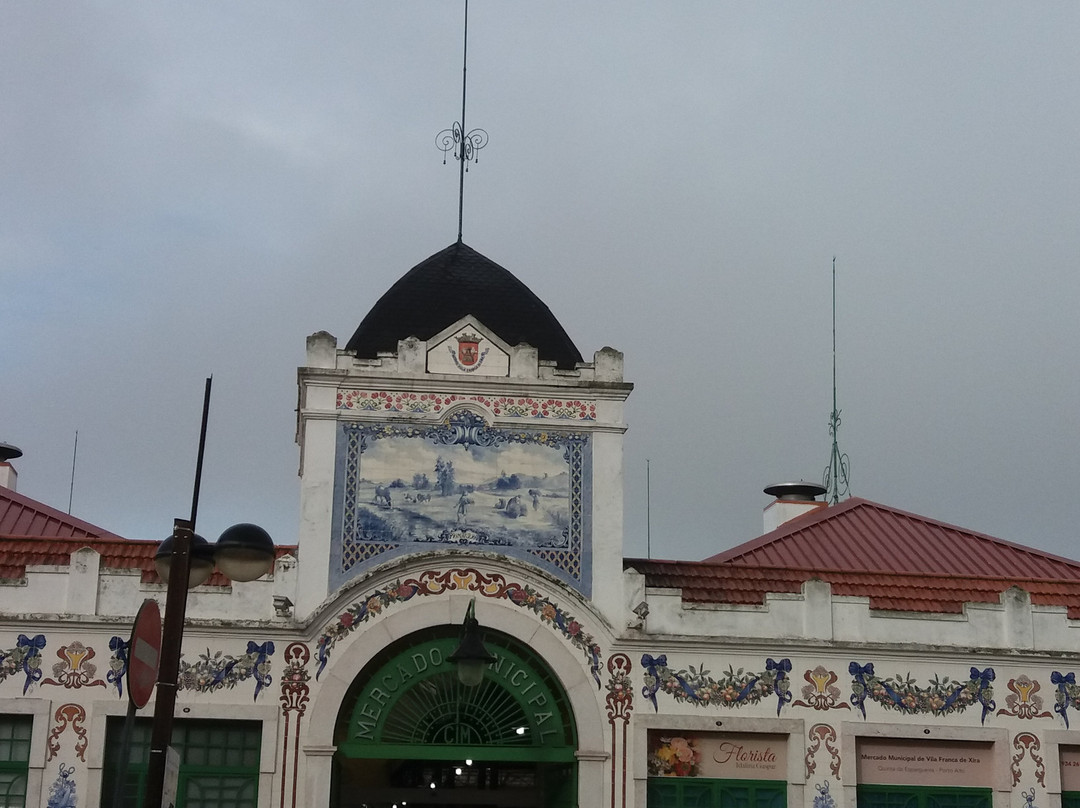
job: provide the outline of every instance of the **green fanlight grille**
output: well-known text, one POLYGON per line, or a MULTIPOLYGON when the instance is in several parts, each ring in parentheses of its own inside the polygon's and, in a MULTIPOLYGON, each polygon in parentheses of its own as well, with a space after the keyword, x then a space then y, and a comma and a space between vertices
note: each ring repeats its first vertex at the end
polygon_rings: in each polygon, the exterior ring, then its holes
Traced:
POLYGON ((337 751, 347 757, 446 760, 474 757, 489 760, 573 761, 576 744, 573 716, 564 692, 545 664, 529 648, 510 637, 489 630, 484 643, 496 658, 477 687, 461 685, 455 666, 447 660, 457 646, 454 626, 408 637, 388 648, 361 673, 344 705, 337 735, 337 751))
POLYGON ((459 682, 455 671, 438 672, 411 689, 399 698, 383 726, 381 737, 383 742, 396 743, 476 745, 531 745, 528 733, 518 731, 527 727, 530 721, 520 703, 495 680, 487 678, 477 687, 466 687, 459 682))

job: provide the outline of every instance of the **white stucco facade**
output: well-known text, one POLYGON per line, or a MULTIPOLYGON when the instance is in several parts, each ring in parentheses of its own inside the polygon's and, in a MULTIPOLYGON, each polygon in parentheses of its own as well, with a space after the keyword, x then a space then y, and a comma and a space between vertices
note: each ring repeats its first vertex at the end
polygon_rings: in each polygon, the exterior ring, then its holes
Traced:
MULTIPOLYGON (((1063 792, 1079 791, 1080 735, 1066 724, 1079 707, 1080 625, 1064 604, 1035 603, 1021 585, 1002 587, 995 602, 968 603, 960 614, 880 610, 865 597, 836 594, 826 581, 809 577, 797 592, 767 594, 759 605, 696 601, 680 588, 653 585, 623 554, 623 442, 628 385, 619 351, 606 347, 571 370, 539 359, 535 347, 508 344, 471 315, 424 340, 411 336, 375 359, 359 358, 324 331, 308 337, 306 364, 298 370, 298 430, 301 512, 294 548, 279 556, 272 575, 252 583, 199 587, 190 594, 177 719, 256 722, 258 729, 258 807, 365 805, 363 795, 334 792, 348 712, 364 676, 390 652, 461 621, 471 601, 484 630, 524 648, 565 700, 573 735, 577 807, 627 808, 675 804, 659 794, 671 783, 752 782, 793 808, 855 808, 860 785, 989 789, 994 808, 1059 808, 1063 792)), ((164 601, 165 587, 141 571, 106 565, 104 548, 74 541, 66 563, 27 564, 21 578, 0 582, 0 715, 28 716, 31 723, 26 805, 52 808, 62 785, 76 794, 78 806, 107 805, 106 738, 126 709, 124 642, 143 599, 164 601)))

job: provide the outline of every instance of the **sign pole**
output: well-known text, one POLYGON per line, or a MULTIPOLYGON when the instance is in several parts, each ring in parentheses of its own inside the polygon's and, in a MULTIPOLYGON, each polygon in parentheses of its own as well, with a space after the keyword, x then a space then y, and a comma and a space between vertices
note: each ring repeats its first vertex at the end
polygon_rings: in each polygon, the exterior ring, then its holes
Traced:
POLYGON ((114 795, 112 805, 118 808, 124 804, 123 797, 130 757, 133 728, 137 708, 134 702, 129 698, 128 707, 125 719, 121 740, 120 752, 115 775, 114 795))
POLYGON ((137 613, 128 644, 128 660, 125 678, 128 686, 128 706, 122 736, 112 804, 118 808, 123 804, 123 792, 130 760, 131 744, 136 711, 148 704, 157 676, 162 634, 160 607, 154 599, 146 599, 137 613))

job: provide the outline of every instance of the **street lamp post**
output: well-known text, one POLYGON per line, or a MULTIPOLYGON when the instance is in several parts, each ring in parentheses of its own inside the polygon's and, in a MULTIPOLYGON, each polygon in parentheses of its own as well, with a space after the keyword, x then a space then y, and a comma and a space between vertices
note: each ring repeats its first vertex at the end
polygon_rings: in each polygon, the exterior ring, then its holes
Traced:
POLYGON ((207 377, 190 520, 175 519, 172 535, 159 546, 155 559, 158 575, 167 583, 166 602, 159 662, 144 808, 162 808, 167 753, 171 740, 188 593, 188 589, 202 584, 212 575, 215 565, 231 580, 242 582, 251 581, 271 571, 276 555, 273 542, 264 529, 246 522, 226 529, 213 547, 194 533, 207 426, 212 378, 207 377))
POLYGON ((151 745, 148 762, 147 783, 144 808, 161 808, 165 778, 167 750, 171 741, 187 596, 187 581, 190 571, 193 530, 191 521, 176 519, 172 536, 171 561, 169 573, 165 580, 167 584, 166 603, 151 740, 151 745))
POLYGON ((188 590, 205 582, 213 573, 215 566, 231 580, 241 582, 252 581, 271 571, 275 557, 274 545, 269 535, 261 527, 246 523, 235 525, 225 530, 213 546, 193 532, 191 521, 176 518, 172 536, 160 545, 155 560, 159 575, 167 584, 166 602, 154 715, 144 808, 162 808, 162 795, 165 778, 167 751, 171 741, 188 590))

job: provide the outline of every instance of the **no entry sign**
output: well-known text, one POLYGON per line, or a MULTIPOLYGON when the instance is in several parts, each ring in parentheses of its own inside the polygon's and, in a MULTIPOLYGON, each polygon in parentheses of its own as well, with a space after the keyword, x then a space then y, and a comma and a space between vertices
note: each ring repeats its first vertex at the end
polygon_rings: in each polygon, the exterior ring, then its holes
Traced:
POLYGON ((162 627, 160 610, 156 600, 148 599, 143 602, 136 617, 131 636, 127 677, 129 696, 132 703, 138 708, 144 708, 149 701, 156 683, 162 638, 162 627))

